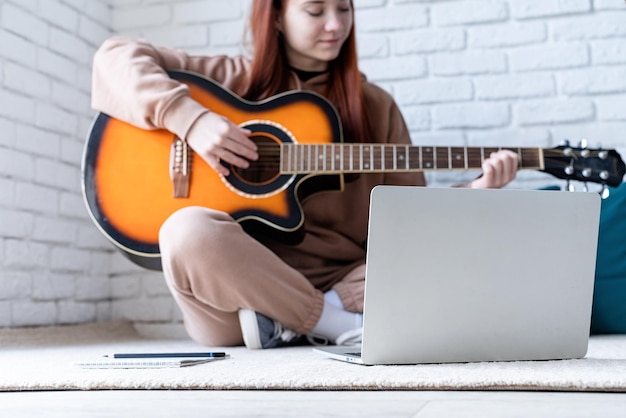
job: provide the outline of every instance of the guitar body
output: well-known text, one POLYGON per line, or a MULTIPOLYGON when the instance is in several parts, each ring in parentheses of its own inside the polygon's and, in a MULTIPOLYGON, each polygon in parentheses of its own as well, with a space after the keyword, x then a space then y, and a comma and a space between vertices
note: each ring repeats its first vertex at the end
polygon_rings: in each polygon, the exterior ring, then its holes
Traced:
MULTIPOLYGON (((503 148, 426 146, 382 143, 342 143, 341 124, 335 108, 323 97, 314 93, 298 91, 284 93, 260 102, 246 101, 207 78, 184 72, 169 72, 170 77, 188 85, 192 98, 211 110, 250 130, 250 138, 258 147, 259 159, 244 170, 225 164, 231 172, 226 178, 218 174, 175 135, 164 130, 144 130, 100 113, 96 118, 86 144, 83 160, 83 193, 91 218, 104 235, 137 265, 156 270, 161 269, 158 235, 162 224, 174 212, 187 206, 200 206, 228 213, 252 236, 263 236, 289 243, 299 243, 303 237, 304 216, 300 203, 306 196, 321 190, 342 190, 344 180, 343 173, 406 172, 414 171, 479 169, 489 154, 503 148)), ((593 149, 566 144, 552 149, 528 148, 506 148, 518 153, 518 169, 540 170, 562 179, 596 183, 615 186, 621 183, 626 170, 624 162, 615 150, 593 149)))
POLYGON ((186 84, 190 90, 191 97, 209 109, 253 131, 251 138, 260 148, 260 158, 246 170, 229 167, 231 174, 227 177, 220 176, 203 160, 190 150, 188 169, 189 174, 188 193, 185 197, 174 197, 172 175, 173 145, 177 138, 166 130, 144 130, 101 113, 96 117, 86 145, 83 161, 83 190, 90 216, 101 231, 108 238, 134 262, 144 267, 157 270, 161 268, 158 238, 159 228, 171 214, 184 207, 201 206, 229 213, 251 234, 265 234, 280 240, 295 243, 302 239, 301 231, 304 221, 300 201, 308 195, 322 189, 341 189, 344 180, 340 174, 325 175, 283 174, 279 173, 279 144, 290 142, 324 144, 338 143, 342 141, 340 120, 334 108, 322 96, 306 92, 288 92, 262 102, 244 101, 210 80, 190 73, 172 71, 169 76, 186 84), (267 159, 261 150, 270 148, 273 154, 267 159))

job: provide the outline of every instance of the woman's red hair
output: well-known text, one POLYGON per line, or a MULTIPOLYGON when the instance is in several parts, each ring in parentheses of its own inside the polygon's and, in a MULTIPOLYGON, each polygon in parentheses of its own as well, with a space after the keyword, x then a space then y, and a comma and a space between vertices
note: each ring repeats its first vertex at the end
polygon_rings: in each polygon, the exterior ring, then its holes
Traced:
MULTIPOLYGON (((288 90, 290 73, 281 33, 276 26, 279 14, 282 9, 284 0, 253 0, 249 28, 252 39, 253 56, 249 85, 244 97, 250 100, 261 100, 281 92, 288 90)), ((367 142, 363 104, 362 81, 358 67, 355 30, 353 24, 348 37, 343 46, 337 58, 329 64, 329 81, 325 96, 336 107, 342 122, 346 142, 367 142)))

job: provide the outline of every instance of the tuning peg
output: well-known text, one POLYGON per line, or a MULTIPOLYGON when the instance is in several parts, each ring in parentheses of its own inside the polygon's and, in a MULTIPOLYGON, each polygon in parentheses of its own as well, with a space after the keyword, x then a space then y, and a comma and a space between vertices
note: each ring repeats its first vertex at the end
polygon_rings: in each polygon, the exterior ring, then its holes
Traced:
POLYGON ((603 184, 600 192, 599 192, 602 199, 607 199, 610 195, 610 190, 607 186, 606 184, 603 184))
POLYGON ((584 192, 588 192, 589 191, 588 184, 589 183, 585 182, 583 184, 583 190, 584 192))
POLYGON ((575 186, 571 183, 569 179, 566 182, 566 190, 570 192, 572 192, 576 191, 575 186))
POLYGON ((586 149, 588 146, 588 142, 586 138, 582 138, 579 143, 579 148, 584 149, 586 149))
POLYGON ((568 139, 564 139, 561 141, 561 145, 564 146, 568 146, 566 147, 570 146, 570 141, 568 139))

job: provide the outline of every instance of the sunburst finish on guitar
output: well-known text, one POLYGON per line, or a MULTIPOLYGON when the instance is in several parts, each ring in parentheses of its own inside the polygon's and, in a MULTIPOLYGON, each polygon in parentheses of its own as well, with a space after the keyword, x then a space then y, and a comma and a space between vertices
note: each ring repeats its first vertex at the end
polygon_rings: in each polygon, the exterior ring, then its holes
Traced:
MULTIPOLYGON (((85 148, 83 163, 83 191, 90 215, 103 234, 136 263, 146 268, 161 269, 157 234, 165 220, 178 209, 189 206, 202 206, 230 213, 251 234, 269 234, 278 239, 294 243, 300 241, 304 218, 299 201, 310 194, 323 189, 342 189, 344 173, 478 169, 491 152, 501 148, 421 146, 343 143, 340 120, 333 106, 321 96, 308 92, 288 92, 261 102, 245 101, 212 81, 191 73, 171 71, 170 76, 186 84, 193 98, 211 110, 252 131, 251 139, 258 145, 259 159, 244 170, 228 166, 232 174, 226 177, 221 176, 170 132, 143 130, 104 114, 96 117, 85 148)), ((624 165, 616 151, 594 150, 583 150, 567 147, 551 149, 531 148, 510 148, 520 156, 520 167, 545 171, 558 177, 614 185, 619 184, 624 174, 624 165)))

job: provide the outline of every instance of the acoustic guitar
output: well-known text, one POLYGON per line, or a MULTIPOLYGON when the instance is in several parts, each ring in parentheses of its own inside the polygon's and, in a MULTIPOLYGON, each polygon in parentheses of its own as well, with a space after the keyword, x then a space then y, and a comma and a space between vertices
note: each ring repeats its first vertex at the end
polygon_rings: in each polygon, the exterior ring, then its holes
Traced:
MULTIPOLYGON (((187 85, 193 98, 203 105, 251 131, 251 138, 258 146, 259 158, 245 170, 225 164, 231 170, 227 177, 219 175, 176 136, 164 130, 144 130, 101 113, 96 116, 88 137, 83 158, 83 193, 90 216, 101 232, 132 261, 146 268, 157 270, 161 269, 158 235, 161 225, 176 210, 189 206, 201 206, 230 213, 250 235, 264 234, 292 244, 302 240, 304 219, 300 200, 319 190, 343 190, 344 174, 358 173, 480 169, 484 159, 499 148, 487 147, 423 146, 384 144, 343 143, 341 124, 335 108, 324 97, 311 92, 297 91, 287 92, 260 102, 246 101, 211 80, 192 73, 170 72, 171 77, 187 85)), ((552 149, 506 147, 519 154, 519 168, 544 171, 562 179, 579 180, 610 185, 619 185, 624 174, 624 164, 617 151, 560 146, 552 149)))

